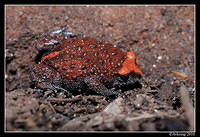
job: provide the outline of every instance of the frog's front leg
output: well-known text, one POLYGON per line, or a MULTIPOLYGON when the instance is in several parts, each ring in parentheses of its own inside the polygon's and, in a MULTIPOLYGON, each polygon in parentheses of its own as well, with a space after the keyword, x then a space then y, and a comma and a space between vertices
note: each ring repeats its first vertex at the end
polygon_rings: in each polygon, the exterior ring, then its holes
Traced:
POLYGON ((110 96, 115 95, 115 96, 119 94, 120 93, 115 92, 114 89, 113 87, 113 89, 109 89, 104 86, 106 85, 102 85, 104 84, 100 82, 96 76, 97 75, 89 75, 85 77, 84 80, 84 81, 88 87, 90 89, 96 92, 97 93, 99 93, 103 95, 110 96))
POLYGON ((70 92, 65 89, 64 90, 61 86, 61 82, 62 83, 60 74, 57 72, 52 68, 46 65, 42 64, 38 65, 33 66, 32 71, 30 77, 31 80, 33 84, 37 87, 41 89, 50 89, 54 91, 54 92, 58 92, 56 91, 59 90, 63 91, 67 93, 69 97, 73 97, 73 96, 70 92))

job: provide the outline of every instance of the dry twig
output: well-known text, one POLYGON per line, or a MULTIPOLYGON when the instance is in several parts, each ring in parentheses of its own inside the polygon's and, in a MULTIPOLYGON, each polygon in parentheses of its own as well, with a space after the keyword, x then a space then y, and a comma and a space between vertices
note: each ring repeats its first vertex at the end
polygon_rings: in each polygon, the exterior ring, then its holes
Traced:
POLYGON ((194 84, 195 82, 195 80, 191 77, 185 75, 181 73, 176 71, 172 71, 172 73, 176 76, 181 78, 182 79, 186 79, 193 82, 194 84))
POLYGON ((74 102, 80 100, 81 100, 81 95, 78 95, 73 98, 60 99, 58 98, 59 99, 55 98, 51 98, 47 99, 47 101, 54 102, 74 102))

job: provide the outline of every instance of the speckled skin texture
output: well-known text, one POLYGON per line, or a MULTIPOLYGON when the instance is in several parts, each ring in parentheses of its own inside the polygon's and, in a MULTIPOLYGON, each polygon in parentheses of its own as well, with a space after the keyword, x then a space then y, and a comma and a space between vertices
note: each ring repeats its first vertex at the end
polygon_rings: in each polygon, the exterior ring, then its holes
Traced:
POLYGON ((33 66, 32 71, 30 76, 32 81, 38 88, 45 89, 49 88, 55 90, 64 90, 69 96, 73 96, 70 91, 82 90, 85 89, 89 89, 106 96, 115 95, 119 94, 115 90, 120 88, 125 85, 133 84, 141 78, 141 74, 132 71, 128 74, 122 75, 119 74, 119 70, 123 67, 123 62, 127 59, 126 53, 121 50, 117 47, 106 41, 97 41, 96 39, 80 34, 68 32, 64 32, 68 27, 66 27, 51 33, 39 39, 37 45, 38 50, 46 51, 43 56, 39 65, 33 66))

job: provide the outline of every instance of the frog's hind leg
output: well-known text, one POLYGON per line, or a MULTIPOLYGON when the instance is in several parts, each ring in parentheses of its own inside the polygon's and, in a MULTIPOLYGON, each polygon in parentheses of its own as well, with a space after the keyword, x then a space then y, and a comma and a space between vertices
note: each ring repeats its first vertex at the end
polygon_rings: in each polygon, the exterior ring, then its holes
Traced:
POLYGON ((54 92, 58 92, 56 91, 59 90, 66 92, 69 97, 73 97, 73 96, 70 92, 65 89, 61 87, 61 78, 60 74, 50 67, 46 65, 42 64, 40 65, 36 65, 32 68, 32 72, 31 73, 30 78, 32 82, 32 84, 33 84, 37 87, 41 89, 50 89, 54 91, 54 92))
POLYGON ((67 36, 68 38, 79 37, 85 37, 87 36, 79 33, 67 32, 63 32, 63 35, 67 36))
POLYGON ((72 93, 67 90, 61 87, 48 82, 44 82, 42 83, 38 83, 36 86, 37 88, 47 90, 45 89, 50 89, 54 91, 56 94, 57 90, 65 91, 63 92, 67 93, 68 96, 73 98, 74 96, 71 94, 72 93))
POLYGON ((50 33, 52 35, 57 35, 61 33, 65 32, 65 29, 66 31, 69 27, 67 24, 66 26, 62 28, 50 33))
POLYGON ((54 85, 52 85, 52 86, 55 92, 55 89, 57 92, 57 89, 65 92, 65 94, 66 92, 68 96, 73 98, 74 96, 71 94, 72 93, 67 90, 61 87, 54 85))
POLYGON ((62 44, 63 41, 70 38, 77 37, 86 37, 85 35, 78 33, 69 32, 65 32, 65 29, 66 31, 69 27, 67 24, 66 26, 62 28, 55 31, 51 32, 46 35, 39 38, 36 44, 36 48, 40 51, 44 50, 45 51, 51 49, 56 45, 58 44, 62 44))
POLYGON ((65 39, 69 38, 78 37, 87 37, 85 35, 78 33, 69 32, 65 32, 65 29, 66 31, 69 27, 67 24, 66 26, 62 28, 50 33, 50 35, 54 35, 52 36, 57 35, 61 36, 61 35, 65 36, 65 39))

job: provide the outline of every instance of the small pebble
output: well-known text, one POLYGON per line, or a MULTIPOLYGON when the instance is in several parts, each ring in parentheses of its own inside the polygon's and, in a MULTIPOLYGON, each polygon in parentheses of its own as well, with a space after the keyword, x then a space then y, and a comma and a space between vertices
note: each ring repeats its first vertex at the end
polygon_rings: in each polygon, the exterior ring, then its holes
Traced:
POLYGON ((134 102, 135 107, 137 108, 141 108, 142 104, 144 103, 144 99, 145 99, 144 95, 136 95, 137 98, 136 99, 134 102))
POLYGON ((158 56, 158 58, 156 59, 161 60, 162 58, 162 56, 158 56))

